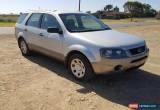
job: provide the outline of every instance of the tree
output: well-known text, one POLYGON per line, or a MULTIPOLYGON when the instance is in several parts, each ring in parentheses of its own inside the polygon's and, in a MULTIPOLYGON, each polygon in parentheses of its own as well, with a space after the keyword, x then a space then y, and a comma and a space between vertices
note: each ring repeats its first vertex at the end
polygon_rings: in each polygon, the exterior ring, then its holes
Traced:
POLYGON ((137 1, 133 2, 129 2, 129 1, 124 4, 125 11, 129 12, 130 14, 136 17, 137 17, 141 14, 143 13, 143 7, 142 3, 141 3, 137 1))
POLYGON ((115 12, 119 12, 119 8, 117 6, 112 10, 115 12))
POLYGON ((154 17, 156 14, 156 10, 152 9, 151 5, 147 4, 142 4, 142 3, 137 1, 133 2, 128 1, 128 2, 125 3, 123 7, 124 7, 125 12, 131 13, 130 14, 131 18, 136 17, 154 17))
POLYGON ((147 4, 144 3, 143 6, 143 11, 147 11, 151 9, 151 5, 147 4))
POLYGON ((98 17, 99 18, 100 18, 101 20, 103 12, 104 11, 99 10, 97 11, 98 17))
POLYGON ((91 11, 86 11, 86 13, 91 14, 91 11))
POLYGON ((113 5, 109 4, 110 5, 106 5, 104 8, 104 11, 108 11, 109 12, 113 7, 113 5))
POLYGON ((144 17, 155 17, 157 13, 157 11, 153 9, 152 9, 151 5, 147 4, 143 4, 144 17))

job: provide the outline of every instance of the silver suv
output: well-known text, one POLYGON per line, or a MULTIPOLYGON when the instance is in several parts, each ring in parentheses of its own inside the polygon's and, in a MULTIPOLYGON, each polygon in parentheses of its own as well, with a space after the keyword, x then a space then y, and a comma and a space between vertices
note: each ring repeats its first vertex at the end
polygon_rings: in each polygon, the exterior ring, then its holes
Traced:
POLYGON ((137 68, 143 65, 146 61, 148 57, 149 50, 146 45, 145 40, 142 39, 135 36, 113 30, 99 20, 93 16, 85 13, 77 12, 69 12, 71 13, 65 12, 37 12, 35 13, 25 13, 21 14, 17 23, 16 24, 15 32, 17 41, 23 56, 31 55, 31 51, 36 51, 55 58, 65 62, 69 71, 69 73, 74 74, 75 78, 83 80, 87 80, 94 76, 94 74, 103 74, 116 71, 114 72, 125 71, 129 69, 137 68))

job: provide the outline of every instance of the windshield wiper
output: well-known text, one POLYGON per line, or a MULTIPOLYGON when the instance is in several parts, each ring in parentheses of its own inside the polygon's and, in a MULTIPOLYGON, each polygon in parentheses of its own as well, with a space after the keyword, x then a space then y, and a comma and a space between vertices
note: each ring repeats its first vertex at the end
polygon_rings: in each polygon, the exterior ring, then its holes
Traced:
POLYGON ((98 31, 111 30, 110 28, 106 28, 104 29, 99 29, 87 30, 77 30, 73 31, 75 30, 70 30, 70 32, 74 32, 72 33, 79 32, 89 32, 98 31))
POLYGON ((109 30, 111 29, 107 28, 105 29, 99 29, 89 30, 77 31, 80 32, 86 32, 99 31, 109 30))

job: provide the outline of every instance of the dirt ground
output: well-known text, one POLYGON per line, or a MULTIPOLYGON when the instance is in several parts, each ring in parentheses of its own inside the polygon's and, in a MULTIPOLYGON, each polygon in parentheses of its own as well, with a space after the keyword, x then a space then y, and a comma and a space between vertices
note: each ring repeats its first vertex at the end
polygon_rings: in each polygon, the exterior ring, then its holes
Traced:
POLYGON ((150 26, 146 26, 127 28, 122 28, 118 30, 136 35, 145 38, 150 49, 150 56, 148 61, 145 66, 140 69, 135 71, 122 74, 117 74, 98 76, 91 81, 86 83, 74 80, 72 76, 68 74, 63 64, 55 60, 42 55, 36 54, 28 58, 24 58, 21 54, 17 45, 14 35, 0 35, 0 110, 128 110, 130 109, 126 106, 130 103, 136 102, 137 103, 160 103, 160 25, 154 25, 150 26))

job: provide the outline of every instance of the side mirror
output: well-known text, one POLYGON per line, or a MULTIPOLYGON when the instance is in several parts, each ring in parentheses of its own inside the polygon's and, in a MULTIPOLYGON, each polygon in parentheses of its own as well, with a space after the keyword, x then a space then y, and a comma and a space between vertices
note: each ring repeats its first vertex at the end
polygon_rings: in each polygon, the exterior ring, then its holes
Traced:
POLYGON ((63 34, 63 30, 62 32, 58 27, 49 27, 47 30, 48 33, 56 33, 63 34))

